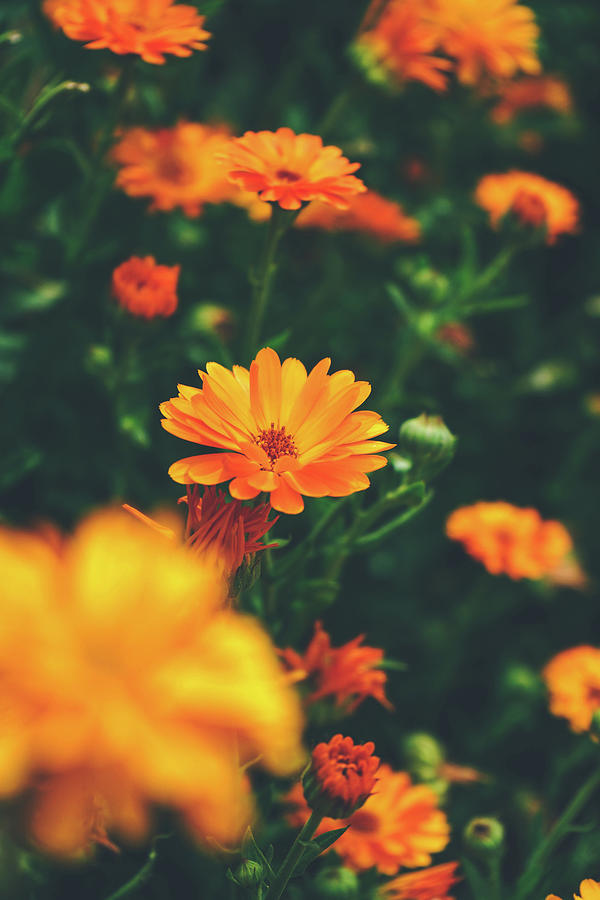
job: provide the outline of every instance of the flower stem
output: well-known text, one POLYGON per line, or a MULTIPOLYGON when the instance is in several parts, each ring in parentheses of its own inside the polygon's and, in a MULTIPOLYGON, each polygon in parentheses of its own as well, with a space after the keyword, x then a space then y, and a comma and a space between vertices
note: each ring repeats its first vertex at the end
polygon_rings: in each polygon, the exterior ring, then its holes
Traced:
POLYGON ((252 357, 256 351, 267 306, 273 277, 276 271, 275 256, 280 239, 291 224, 297 213, 290 214, 274 202, 272 210, 267 236, 257 271, 251 274, 251 282, 253 286, 253 295, 246 336, 246 354, 248 358, 252 357))
POLYGON ((265 900, 278 900, 283 894, 305 849, 305 843, 311 839, 322 818, 321 814, 313 811, 304 826, 298 834, 266 894, 265 900))

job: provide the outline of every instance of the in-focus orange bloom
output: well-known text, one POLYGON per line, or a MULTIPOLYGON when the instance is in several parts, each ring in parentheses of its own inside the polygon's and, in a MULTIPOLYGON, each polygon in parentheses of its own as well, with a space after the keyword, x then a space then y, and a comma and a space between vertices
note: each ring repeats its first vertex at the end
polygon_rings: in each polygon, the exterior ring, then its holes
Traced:
POLYGON ((573 106, 573 101, 568 85, 559 77, 548 75, 543 75, 535 77, 527 77, 508 82, 503 85, 499 100, 490 113, 492 118, 497 124, 504 124, 510 121, 522 110, 538 107, 547 107, 564 114, 571 113, 573 106))
POLYGON ((470 555, 482 562, 491 574, 506 574, 515 579, 528 578, 537 579, 550 574, 572 549, 572 541, 565 527, 557 521, 544 521, 537 510, 530 508, 521 508, 505 502, 481 502, 455 510, 449 517, 446 524, 446 535, 452 539, 460 541, 470 555))
POLYGON ((280 651, 280 655, 293 674, 294 682, 309 678, 314 681, 314 689, 306 699, 309 704, 328 696, 333 696, 338 707, 351 714, 367 696, 372 696, 388 709, 392 708, 385 694, 387 675, 383 670, 377 667, 384 659, 384 651, 378 647, 362 646, 364 635, 360 635, 346 644, 336 648, 332 647, 330 636, 323 628, 321 622, 317 621, 312 639, 303 656, 290 648, 280 651))
POLYGON ((295 223, 296 227, 305 228, 319 228, 330 231, 353 231, 371 235, 380 242, 385 244, 399 241, 414 243, 420 239, 420 226, 417 220, 405 214, 400 204, 386 198, 374 191, 369 190, 352 198, 346 210, 339 210, 321 201, 314 201, 301 211, 295 223))
POLYGON ((107 841, 106 832, 137 840, 147 833, 151 805, 156 803, 180 810, 201 839, 211 835, 220 841, 234 840, 249 815, 250 796, 239 765, 258 756, 273 773, 291 773, 304 761, 300 743, 301 716, 298 699, 288 686, 271 642, 257 622, 224 608, 225 591, 221 577, 206 561, 121 512, 111 510, 88 517, 70 540, 52 542, 35 534, 0 530, 0 563, 3 574, 0 632, 2 715, 0 719, 0 795, 6 798, 27 790, 26 802, 32 801, 30 827, 33 838, 48 851, 67 855, 79 852, 92 840, 107 841))
MULTIPOLYGON (((574 900, 600 900, 600 883, 592 879, 586 879, 581 882, 579 889, 580 894, 574 896, 574 900)), ((548 895, 545 900, 560 900, 562 899, 555 895, 548 895)))
POLYGON ((289 128, 283 127, 275 131, 246 132, 242 137, 233 139, 219 155, 226 169, 230 181, 246 191, 257 193, 261 200, 279 203, 282 208, 290 210, 300 209, 301 203, 317 199, 342 209, 347 207, 350 199, 367 188, 353 173, 360 167, 360 163, 350 163, 339 148, 334 146, 324 146, 321 137, 308 134, 296 134, 289 128))
POLYGON ((203 27, 205 17, 200 15, 194 6, 175 3, 171 0, 45 0, 43 7, 45 14, 71 39, 85 42, 87 49, 108 49, 117 54, 136 54, 148 63, 161 64, 165 63, 165 53, 186 58, 195 50, 204 50, 210 34, 203 27))
MULTIPOLYGON (((434 791, 424 784, 413 785, 407 772, 395 772, 385 763, 378 768, 376 789, 361 808, 346 819, 324 819, 318 829, 317 834, 349 824, 349 828, 331 847, 341 856, 346 866, 355 870, 363 870, 375 866, 382 874, 395 875, 401 866, 411 868, 430 865, 432 853, 441 852, 449 841, 450 829, 446 816, 438 807, 438 799, 434 791)), ((285 801, 293 807, 288 819, 293 826, 303 825, 310 813, 299 782, 286 796, 285 801)))
POLYGON ((460 880, 456 873, 458 862, 450 862, 414 872, 404 874, 399 876, 378 889, 378 897, 382 900, 455 900, 449 894, 450 889, 460 880))
POLYGON ((177 307, 177 285, 180 269, 179 265, 174 266, 158 265, 153 256, 141 257, 133 256, 115 269, 112 276, 112 293, 122 307, 132 314, 150 319, 159 316, 167 317, 173 314, 177 307))
POLYGON ((549 692, 550 709, 553 714, 567 719, 573 731, 581 732, 589 729, 594 714, 600 707, 600 649, 587 645, 582 645, 560 652, 547 664, 542 673, 549 692))
POLYGON ((347 370, 328 375, 331 359, 322 359, 309 373, 298 359, 288 358, 282 364, 276 352, 266 347, 260 351, 248 370, 238 365, 231 371, 214 362, 206 364, 207 372, 199 371, 203 388, 179 385, 179 396, 161 404, 164 429, 182 439, 227 451, 187 457, 173 464, 168 471, 174 481, 183 484, 215 484, 229 480, 230 495, 238 499, 252 499, 262 491, 269 493, 272 508, 285 513, 300 513, 304 505, 302 496, 345 496, 367 488, 370 483, 366 473, 383 467, 388 460, 377 453, 395 445, 371 439, 387 431, 388 427, 377 413, 368 411, 353 412, 371 393, 368 382, 356 382, 353 373, 347 370))
POLYGON ((353 49, 354 56, 372 81, 403 85, 406 81, 419 81, 436 91, 444 91, 447 87, 447 73, 452 67, 452 62, 433 54, 439 44, 439 27, 428 15, 428 4, 422 0, 389 0, 378 17, 369 24, 369 16, 365 20, 366 27, 359 35, 353 49))
POLYGON ((475 193, 475 201, 489 213, 492 226, 497 226, 501 219, 510 212, 524 225, 534 227, 545 227, 547 234, 546 242, 552 245, 560 234, 577 232, 580 205, 574 195, 567 189, 536 174, 514 170, 503 174, 492 174, 485 176, 479 181, 475 193))
POLYGON ((355 744, 351 738, 337 734, 328 742, 319 743, 313 750, 309 771, 303 776, 303 791, 308 805, 315 810, 327 810, 330 816, 347 817, 364 804, 378 781, 376 776, 380 761, 373 753, 375 748, 373 743, 355 744))

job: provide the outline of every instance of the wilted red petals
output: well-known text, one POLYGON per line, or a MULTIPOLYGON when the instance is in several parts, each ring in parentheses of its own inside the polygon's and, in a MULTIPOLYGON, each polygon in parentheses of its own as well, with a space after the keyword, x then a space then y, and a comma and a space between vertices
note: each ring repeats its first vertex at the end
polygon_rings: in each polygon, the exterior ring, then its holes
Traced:
POLYGON ((351 199, 347 210, 339 210, 321 201, 315 200, 300 212, 295 224, 298 228, 319 228, 329 231, 353 231, 370 235, 380 242, 385 244, 401 241, 408 243, 416 243, 420 238, 420 226, 417 220, 405 214, 401 205, 382 196, 374 191, 369 190, 365 193, 360 194, 351 199))
POLYGON ((152 255, 142 258, 134 256, 114 269, 112 280, 112 293, 121 306, 131 313, 148 319, 158 316, 166 317, 171 315, 177 307, 177 282, 181 266, 158 265, 152 255))
POLYGON ((589 729, 594 714, 600 707, 600 649, 586 644, 561 651, 546 665, 542 673, 549 692, 551 712, 568 720, 573 731, 580 732, 589 729))
POLYGON ((456 873, 458 862, 451 862, 405 874, 399 876, 378 889, 378 897, 382 900, 454 900, 449 894, 450 888, 460 880, 456 873))

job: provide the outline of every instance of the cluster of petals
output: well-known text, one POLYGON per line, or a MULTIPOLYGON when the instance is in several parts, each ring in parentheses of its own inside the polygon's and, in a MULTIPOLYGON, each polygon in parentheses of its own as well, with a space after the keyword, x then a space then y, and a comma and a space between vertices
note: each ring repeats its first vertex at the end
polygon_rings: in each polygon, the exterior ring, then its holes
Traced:
POLYGON ((600 649, 586 644, 561 651, 546 665, 542 673, 549 692, 550 709, 553 714, 567 719, 573 731, 581 732, 589 729, 595 712, 600 708, 600 649))
MULTIPOLYGON (((414 868, 430 865, 433 853, 440 852, 448 845, 450 829, 445 813, 438 808, 438 799, 434 791, 425 784, 414 785, 407 773, 394 771, 388 764, 381 764, 378 770, 376 788, 363 806, 346 819, 325 818, 317 829, 317 834, 347 825, 350 826, 332 847, 349 868, 359 871, 375 867, 384 875, 396 875, 400 867, 414 868)), ((311 815, 299 783, 294 786, 284 800, 292 807, 288 819, 293 826, 301 826, 311 815)))
POLYGON ((204 50, 210 34, 203 27, 205 17, 200 15, 194 6, 175 3, 171 0, 45 0, 43 8, 47 16, 71 39, 84 42, 88 49, 108 49, 119 55, 135 54, 150 64, 164 64, 166 54, 182 57, 189 57, 194 50, 204 50))
POLYGON ((475 200, 489 215, 492 226, 497 227, 501 220, 509 213, 515 216, 521 224, 536 228, 544 228, 546 232, 546 242, 552 245, 560 234, 576 233, 578 227, 579 213, 579 205, 577 199, 568 189, 537 174, 513 170, 506 173, 485 175, 478 183, 475 193, 475 200))
POLYGON ((498 101, 491 110, 491 117, 497 124, 505 124, 513 120, 517 114, 523 110, 542 107, 552 109, 559 113, 566 114, 571 113, 573 106, 573 100, 568 86, 563 79, 552 75, 539 75, 541 76, 526 77, 507 82, 503 85, 498 101))
POLYGON ((328 743, 322 742, 314 748, 311 761, 311 773, 318 785, 319 793, 326 795, 330 800, 337 801, 349 809, 354 809, 363 804, 375 787, 380 759, 374 755, 375 746, 371 741, 364 744, 355 744, 351 738, 337 734, 328 743))
POLYGON ((400 204, 387 198, 369 189, 366 193, 358 194, 350 200, 347 209, 341 210, 321 201, 314 201, 301 211, 295 223, 298 228, 315 228, 331 231, 350 231, 370 235, 382 244, 388 244, 400 241, 407 243, 415 243, 419 241, 421 234, 419 222, 406 214, 400 204))
MULTIPOLYGON (((573 895, 573 900, 600 900, 600 882, 590 879, 586 879, 581 882, 579 889, 580 893, 573 895)), ((561 898, 553 894, 547 896, 545 900, 561 900, 561 898)))
POLYGON ((330 636, 323 628, 321 621, 316 621, 313 638, 302 656, 289 647, 279 652, 282 658, 291 671, 294 682, 310 679, 314 684, 314 690, 306 697, 309 704, 329 696, 335 697, 336 705, 348 713, 353 712, 363 700, 370 696, 389 709, 393 708, 385 694, 386 672, 377 667, 383 662, 384 653, 383 649, 362 645, 365 635, 360 635, 340 647, 332 648, 330 636))
POLYGON ((171 806, 182 814, 200 839, 210 836, 222 842, 234 840, 250 814, 250 794, 239 765, 260 755, 263 766, 277 774, 290 773, 302 765, 301 716, 298 700, 288 685, 270 640, 257 622, 224 608, 224 582, 212 565, 121 511, 107 510, 85 519, 71 539, 49 539, 34 533, 0 530, 0 562, 3 574, 0 632, 2 715, 0 722, 0 796, 13 797, 24 791, 23 803, 29 806, 30 836, 45 850, 66 856, 81 852, 93 841, 108 842, 107 832, 128 841, 146 836, 153 804, 171 806))
POLYGON ((532 508, 521 508, 505 502, 481 502, 455 510, 449 517, 446 524, 447 536, 462 543, 468 553, 483 564, 491 574, 504 573, 517 580, 523 578, 538 579, 551 574, 572 550, 572 541, 566 529, 559 521, 543 521, 538 511, 532 508))
POLYGON ((403 874, 388 882, 378 889, 378 900, 455 900, 448 894, 452 887, 460 880, 456 873, 458 862, 450 862, 413 872, 403 874))
POLYGON ((324 146, 320 136, 308 134, 295 134, 290 128, 282 127, 274 131, 246 132, 242 137, 233 139, 219 155, 231 182, 244 190, 255 193, 262 201, 277 202, 283 209, 292 210, 300 209, 302 203, 317 199, 344 210, 353 196, 367 190, 362 181, 352 174, 360 167, 360 163, 351 163, 337 146, 324 146))
POLYGON ((261 491, 269 493, 272 507, 281 512, 293 514, 301 512, 304 506, 303 497, 344 496, 369 487, 367 473, 383 467, 388 460, 378 453, 395 445, 372 439, 387 431, 388 427, 376 412, 354 411, 370 394, 368 382, 357 382, 352 372, 344 370, 329 375, 330 359, 322 359, 309 373, 298 359, 288 358, 282 364, 276 352, 264 347, 248 369, 235 365, 232 371, 212 361, 200 373, 202 388, 179 385, 179 396, 161 404, 163 427, 177 437, 213 448, 219 448, 219 452, 187 457, 173 464, 168 471, 172 479, 181 484, 217 484, 228 480, 231 496, 241 500, 255 498, 261 491))
POLYGON ((174 313, 178 305, 177 284, 181 266, 169 266, 157 264, 153 256, 139 257, 133 256, 128 260, 122 263, 112 273, 112 293, 122 308, 135 315, 149 319, 157 316, 168 317, 174 313))

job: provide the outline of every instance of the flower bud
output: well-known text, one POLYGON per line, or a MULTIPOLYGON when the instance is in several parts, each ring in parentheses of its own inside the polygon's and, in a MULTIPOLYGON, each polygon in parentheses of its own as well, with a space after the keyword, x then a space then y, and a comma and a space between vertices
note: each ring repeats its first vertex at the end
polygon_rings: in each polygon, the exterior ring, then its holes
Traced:
POLYGON ((236 883, 242 887, 250 887, 259 885, 263 881, 264 871, 262 864, 250 859, 243 861, 235 872, 234 877, 236 883))
POLYGON ((407 736, 402 743, 402 749, 406 767, 413 779, 420 782, 427 781, 437 778, 440 767, 444 761, 444 751, 439 742, 431 735, 422 732, 418 732, 407 736))
POLYGON ((428 479, 433 477, 443 470, 453 458, 455 451, 457 439, 449 430, 440 416, 433 416, 423 413, 418 417, 405 421, 399 429, 399 450, 412 460, 411 480, 428 479))
POLYGON ((359 896, 359 881, 355 872, 345 867, 341 866, 328 868, 321 871, 316 878, 314 884, 315 897, 319 900, 356 900, 359 896))
POLYGON ((473 819, 467 824, 463 836, 465 850, 472 857, 482 862, 489 862, 501 856, 504 848, 504 827, 496 818, 478 817, 473 819))
POLYGON ((370 795, 377 780, 376 775, 380 760, 373 755, 374 745, 371 741, 363 745, 355 745, 351 738, 337 734, 327 743, 320 743, 313 750, 311 762, 303 776, 302 781, 305 799, 310 808, 321 815, 336 818, 346 818, 363 805, 370 795))

